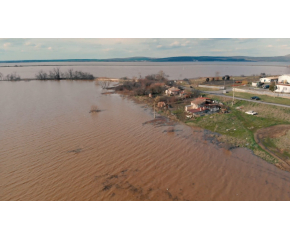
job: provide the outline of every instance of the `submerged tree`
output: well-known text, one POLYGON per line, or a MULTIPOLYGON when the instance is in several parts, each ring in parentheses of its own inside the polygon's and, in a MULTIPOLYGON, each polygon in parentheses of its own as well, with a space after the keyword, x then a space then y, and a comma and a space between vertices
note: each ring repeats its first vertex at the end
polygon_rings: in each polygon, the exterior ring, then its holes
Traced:
POLYGON ((49 76, 51 79, 60 80, 61 78, 60 68, 54 68, 53 70, 49 72, 49 76))
POLYGON ((12 81, 14 81, 21 80, 20 76, 15 73, 17 72, 12 73, 7 75, 6 74, 5 80, 12 81))
POLYGON ((36 79, 41 80, 47 80, 48 79, 48 75, 45 71, 44 73, 42 70, 38 72, 39 73, 35 75, 36 79))

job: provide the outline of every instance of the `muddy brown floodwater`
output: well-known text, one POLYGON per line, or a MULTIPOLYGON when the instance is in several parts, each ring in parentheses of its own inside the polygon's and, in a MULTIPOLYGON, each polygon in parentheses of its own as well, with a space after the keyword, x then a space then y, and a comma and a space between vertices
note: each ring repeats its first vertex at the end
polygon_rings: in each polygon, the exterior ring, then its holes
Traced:
POLYGON ((32 81, 28 82, 0 82, 0 200, 290 200, 290 173, 283 171, 255 156, 247 149, 226 150, 219 144, 211 141, 206 131, 168 122, 163 119, 153 120, 152 110, 116 94, 105 95, 93 82, 71 81, 32 81), (89 113, 93 106, 98 106, 99 112, 89 113))

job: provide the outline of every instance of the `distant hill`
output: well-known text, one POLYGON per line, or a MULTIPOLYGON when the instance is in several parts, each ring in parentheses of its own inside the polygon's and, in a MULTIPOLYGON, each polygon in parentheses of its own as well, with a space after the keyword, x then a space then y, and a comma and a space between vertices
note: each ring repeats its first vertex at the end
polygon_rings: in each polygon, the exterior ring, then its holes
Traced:
POLYGON ((121 58, 101 59, 71 59, 49 60, 22 60, 4 61, 0 61, 0 63, 29 63, 40 62, 38 63, 45 62, 290 62, 290 53, 289 55, 272 57, 259 57, 237 56, 182 56, 162 58, 138 57, 121 58))

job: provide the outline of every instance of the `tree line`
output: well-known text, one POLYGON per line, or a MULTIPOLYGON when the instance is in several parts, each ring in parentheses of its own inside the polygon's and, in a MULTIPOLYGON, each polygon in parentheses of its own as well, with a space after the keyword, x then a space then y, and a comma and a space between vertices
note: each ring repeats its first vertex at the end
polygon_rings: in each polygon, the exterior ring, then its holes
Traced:
POLYGON ((74 80, 91 80, 95 79, 95 78, 92 74, 80 71, 74 71, 73 69, 69 69, 69 70, 65 72, 61 72, 60 69, 61 68, 54 68, 54 69, 50 71, 47 73, 41 70, 35 75, 36 79, 41 80, 59 80, 63 79, 74 80))

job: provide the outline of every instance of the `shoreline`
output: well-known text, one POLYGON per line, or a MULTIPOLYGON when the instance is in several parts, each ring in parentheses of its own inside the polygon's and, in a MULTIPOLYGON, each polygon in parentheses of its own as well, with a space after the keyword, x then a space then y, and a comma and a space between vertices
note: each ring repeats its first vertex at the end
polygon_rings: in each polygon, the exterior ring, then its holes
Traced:
MULTIPOLYGON (((215 142, 218 147, 222 147, 226 150, 231 150, 239 148, 245 148, 251 151, 253 155, 254 155, 273 165, 282 170, 290 172, 290 166, 286 162, 275 155, 268 151, 260 145, 256 138, 256 132, 259 130, 263 132, 264 128, 257 129, 250 134, 253 141, 251 139, 243 140, 245 139, 240 139, 236 137, 214 131, 205 127, 200 124, 181 120, 169 110, 171 114, 170 115, 158 108, 156 108, 156 114, 166 118, 179 124, 184 124, 191 128, 198 128, 204 131, 209 131, 207 135, 208 135, 209 139, 214 139, 214 144, 215 142)), ((144 96, 134 96, 129 93, 125 93, 121 91, 115 91, 115 93, 125 96, 132 100, 138 104, 144 104, 149 107, 153 112, 154 104, 154 99, 144 96)), ((278 122, 278 123, 271 126, 279 126, 282 124, 278 122)), ((211 118, 212 116, 219 113, 211 114, 211 118)), ((200 116, 196 119, 201 118, 200 116)))

